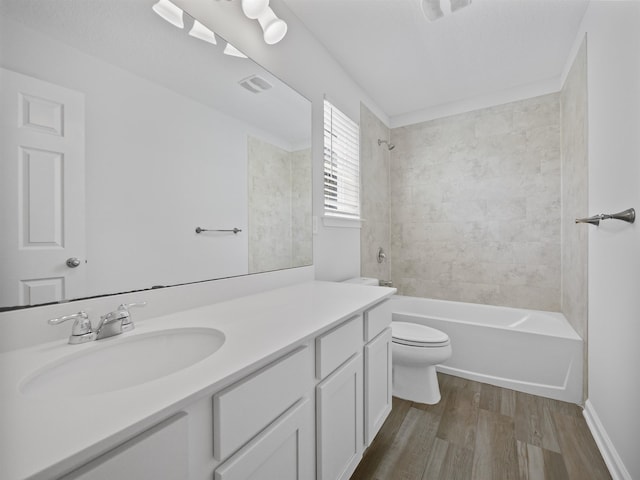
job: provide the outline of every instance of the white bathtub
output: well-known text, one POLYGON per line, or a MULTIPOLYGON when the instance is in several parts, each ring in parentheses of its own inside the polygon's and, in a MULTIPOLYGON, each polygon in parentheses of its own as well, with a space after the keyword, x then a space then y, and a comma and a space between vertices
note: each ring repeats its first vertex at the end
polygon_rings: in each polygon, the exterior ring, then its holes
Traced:
POLYGON ((523 392, 575 403, 582 403, 583 341, 561 313, 548 312, 410 297, 396 295, 389 300, 393 320, 417 323, 429 326, 447 333, 451 340, 453 352, 451 359, 437 367, 442 372, 523 392))

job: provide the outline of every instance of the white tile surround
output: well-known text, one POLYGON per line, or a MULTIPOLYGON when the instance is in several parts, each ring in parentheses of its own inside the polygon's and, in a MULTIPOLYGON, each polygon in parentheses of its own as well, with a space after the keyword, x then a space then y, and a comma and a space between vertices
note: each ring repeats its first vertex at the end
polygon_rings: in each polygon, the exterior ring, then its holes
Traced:
POLYGON ((560 307, 560 195, 561 142, 559 94, 551 94, 390 130, 391 140, 397 146, 391 153, 391 223, 391 278, 401 294, 460 301, 557 311, 560 307))
POLYGON ((385 145, 378 145, 378 139, 389 140, 390 129, 365 106, 361 103, 360 120, 361 194, 361 215, 364 220, 361 230, 361 275, 385 280, 390 279, 390 193, 389 172, 390 152, 385 145), (384 248, 387 258, 382 263, 378 263, 377 256, 379 247, 384 248))
POLYGON ((562 181, 561 262, 562 266, 561 287, 561 311, 584 341, 583 381, 583 397, 586 401, 588 395, 588 270, 588 225, 575 225, 575 218, 589 217, 588 202, 588 125, 587 86, 587 45, 585 37, 577 53, 560 94, 562 139, 562 181))
POLYGON ((587 326, 587 304, 588 229, 588 225, 575 225, 574 219, 589 216, 588 205, 588 163, 587 86, 586 39, 578 51, 561 93, 562 149, 562 279, 562 311, 578 333, 586 340, 587 326))
POLYGON ((311 228, 311 153, 309 149, 297 151, 288 151, 256 137, 248 136, 247 143, 249 207, 248 220, 249 251, 248 258, 249 273, 269 271, 303 265, 310 265, 312 261, 311 228))

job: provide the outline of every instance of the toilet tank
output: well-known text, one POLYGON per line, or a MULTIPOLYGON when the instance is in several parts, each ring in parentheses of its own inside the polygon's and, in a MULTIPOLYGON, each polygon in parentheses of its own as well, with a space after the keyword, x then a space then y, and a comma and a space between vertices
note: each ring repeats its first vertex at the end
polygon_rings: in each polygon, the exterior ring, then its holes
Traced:
POLYGON ((363 285, 375 286, 379 286, 379 280, 375 278, 365 277, 356 277, 344 281, 343 283, 353 283, 363 285))

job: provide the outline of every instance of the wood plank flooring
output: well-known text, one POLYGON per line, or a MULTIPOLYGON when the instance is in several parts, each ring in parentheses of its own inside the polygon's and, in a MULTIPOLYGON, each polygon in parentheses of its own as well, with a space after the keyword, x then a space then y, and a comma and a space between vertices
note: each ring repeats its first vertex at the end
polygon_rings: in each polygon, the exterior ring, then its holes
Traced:
POLYGON ((578 406, 572 404, 526 394, 439 373, 442 400, 439 404, 431 406, 394 398, 393 410, 352 476, 350 480, 607 480, 611 478, 578 406))

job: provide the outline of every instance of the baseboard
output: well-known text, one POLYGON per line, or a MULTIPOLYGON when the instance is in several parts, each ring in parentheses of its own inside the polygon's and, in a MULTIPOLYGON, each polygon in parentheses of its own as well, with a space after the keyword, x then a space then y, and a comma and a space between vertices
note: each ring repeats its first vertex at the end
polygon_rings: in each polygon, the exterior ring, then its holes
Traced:
POLYGON ((583 411, 583 415, 598 447, 608 468, 613 480, 632 480, 631 476, 624 465, 599 418, 591 402, 587 399, 585 403, 585 407, 583 411))

